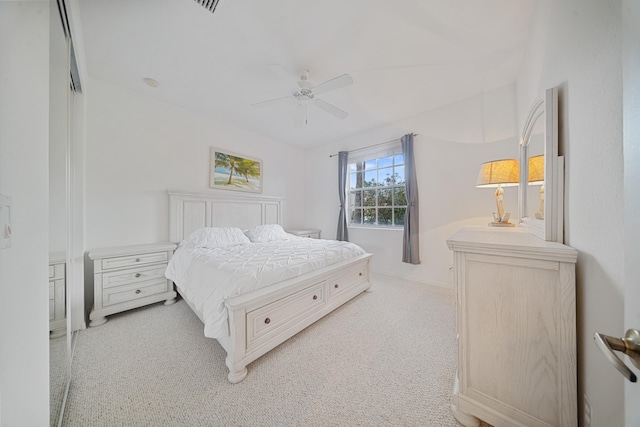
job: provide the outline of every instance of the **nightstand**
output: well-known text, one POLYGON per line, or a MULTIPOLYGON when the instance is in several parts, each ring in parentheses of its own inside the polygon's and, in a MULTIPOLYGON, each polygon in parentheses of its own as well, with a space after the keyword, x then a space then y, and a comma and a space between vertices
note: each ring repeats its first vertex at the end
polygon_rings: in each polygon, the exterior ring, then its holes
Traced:
POLYGON ((319 229, 293 229, 291 230, 286 230, 286 232, 300 237, 303 237, 319 239, 320 238, 321 230, 319 229))
POLYGON ((98 326, 104 324, 107 320, 105 316, 165 300, 165 306, 175 303, 176 293, 171 282, 164 275, 168 262, 177 246, 172 243, 153 244, 117 247, 92 250, 88 255, 93 262, 94 268, 94 306, 90 314, 90 326, 98 326))
POLYGON ((66 257, 64 252, 49 253, 49 304, 50 338, 56 338, 65 335, 66 331, 66 305, 65 300, 66 288, 66 257))

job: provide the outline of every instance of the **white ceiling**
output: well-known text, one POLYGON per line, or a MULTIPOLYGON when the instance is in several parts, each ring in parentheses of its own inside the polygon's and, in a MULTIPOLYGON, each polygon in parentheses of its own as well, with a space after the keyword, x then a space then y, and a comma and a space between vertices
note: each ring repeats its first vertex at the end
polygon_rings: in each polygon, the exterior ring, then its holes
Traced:
POLYGON ((192 0, 79 0, 88 74, 287 143, 304 147, 319 145, 392 123, 502 87, 515 81, 528 39, 535 0, 323 0, 221 0, 213 14, 192 0), (309 69, 312 83, 317 84, 345 73, 353 76, 354 84, 317 96, 350 113, 346 120, 340 120, 317 108, 309 108, 308 125, 293 127, 296 103, 284 103, 261 108, 251 107, 251 103, 289 95, 296 85, 287 84, 266 66, 274 62, 290 70, 309 69), (146 76, 159 81, 160 87, 152 90, 142 82, 146 76))

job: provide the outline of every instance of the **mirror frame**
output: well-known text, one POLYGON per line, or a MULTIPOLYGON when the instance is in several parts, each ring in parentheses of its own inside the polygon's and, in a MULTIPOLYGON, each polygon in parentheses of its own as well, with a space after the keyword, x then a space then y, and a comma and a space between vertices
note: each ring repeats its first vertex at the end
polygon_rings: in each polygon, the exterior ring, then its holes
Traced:
POLYGON ((558 155, 558 88, 553 88, 545 90, 545 96, 534 103, 526 119, 520 141, 520 182, 518 195, 519 207, 519 225, 529 232, 546 241, 563 242, 564 167, 564 158, 558 155), (544 120, 544 187, 545 191, 544 220, 538 219, 527 216, 528 169, 528 147, 535 122, 542 116, 544 120))

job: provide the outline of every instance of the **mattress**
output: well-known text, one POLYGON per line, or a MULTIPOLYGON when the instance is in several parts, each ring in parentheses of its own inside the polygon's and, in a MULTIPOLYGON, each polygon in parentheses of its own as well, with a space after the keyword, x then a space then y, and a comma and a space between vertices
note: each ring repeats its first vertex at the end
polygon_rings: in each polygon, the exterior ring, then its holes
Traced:
POLYGON ((287 239, 257 243, 233 244, 215 248, 197 247, 189 241, 182 241, 169 263, 165 275, 176 284, 180 293, 192 306, 200 316, 204 323, 204 335, 211 338, 223 338, 229 336, 229 328, 225 301, 231 298, 347 260, 365 254, 362 248, 353 243, 328 240, 303 238, 291 235, 287 239))

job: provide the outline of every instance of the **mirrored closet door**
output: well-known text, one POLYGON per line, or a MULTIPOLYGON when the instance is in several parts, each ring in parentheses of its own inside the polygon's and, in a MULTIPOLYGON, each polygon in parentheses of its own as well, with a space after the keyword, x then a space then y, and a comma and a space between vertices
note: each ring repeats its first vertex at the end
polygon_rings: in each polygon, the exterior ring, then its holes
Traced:
POLYGON ((67 235, 67 202, 68 102, 69 74, 67 41, 62 24, 58 7, 55 2, 51 2, 50 19, 50 42, 49 153, 49 324, 50 338, 49 342, 50 370, 50 424, 56 427, 60 416, 69 377, 69 342, 67 322, 67 297, 66 283, 67 235))
POLYGON ((81 180, 74 176, 75 160, 75 116, 76 92, 79 88, 67 15, 64 0, 51 2, 50 16, 49 113, 49 304, 50 412, 50 426, 60 426, 71 377, 71 367, 74 332, 82 327, 76 320, 83 310, 73 310, 71 298, 74 294, 74 289, 83 286, 78 277, 77 253, 83 253, 74 230, 82 226, 82 220, 78 221, 76 193, 81 180))

